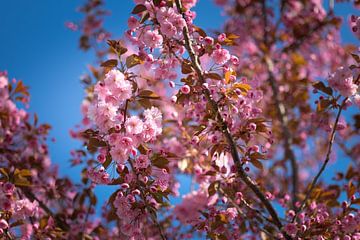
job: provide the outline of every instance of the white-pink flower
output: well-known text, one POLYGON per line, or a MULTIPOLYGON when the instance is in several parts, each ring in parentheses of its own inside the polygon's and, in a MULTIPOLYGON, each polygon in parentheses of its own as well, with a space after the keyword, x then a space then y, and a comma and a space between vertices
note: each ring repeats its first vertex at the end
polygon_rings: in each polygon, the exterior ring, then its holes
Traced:
POLYGON ((211 56, 216 64, 222 65, 226 63, 230 58, 231 56, 228 50, 221 48, 215 50, 214 51, 211 56))
POLYGON ((143 130, 143 123, 139 117, 135 116, 131 116, 131 117, 127 119, 125 124, 126 132, 129 134, 140 134, 143 130))
POLYGON ((143 36, 143 41, 145 45, 151 48, 156 48, 161 46, 163 41, 163 37, 161 35, 154 31, 149 30, 145 32, 143 36))

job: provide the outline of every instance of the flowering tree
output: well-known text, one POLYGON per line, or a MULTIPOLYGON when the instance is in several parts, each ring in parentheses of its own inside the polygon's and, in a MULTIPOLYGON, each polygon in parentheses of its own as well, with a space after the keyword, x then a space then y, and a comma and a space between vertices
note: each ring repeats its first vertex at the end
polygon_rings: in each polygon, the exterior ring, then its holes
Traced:
MULTIPOLYGON (((29 116, 13 104, 17 94, 22 94, 19 100, 26 101, 28 93, 20 81, 16 86, 9 85, 6 73, 0 76, 2 141, 1 162, 1 198, 0 233, 5 238, 12 239, 19 235, 25 239, 33 237, 55 239, 191 239, 196 238, 221 239, 360 239, 359 189, 360 149, 359 137, 360 119, 359 109, 360 57, 355 46, 343 46, 339 34, 341 19, 335 16, 332 3, 326 11, 321 1, 303 1, 297 0, 272 2, 264 0, 215 0, 228 15, 228 20, 219 32, 207 33, 194 23, 196 14, 192 9, 196 4, 196 0, 136 0, 132 13, 128 20, 128 28, 122 39, 112 39, 111 35, 103 26, 105 12, 102 0, 88 0, 80 10, 86 15, 80 24, 66 23, 70 29, 81 30, 80 47, 85 50, 94 49, 100 65, 90 67, 91 74, 82 77, 87 92, 82 105, 83 120, 81 128, 71 132, 72 136, 83 141, 85 149, 73 150, 72 165, 83 165, 82 184, 74 184, 68 179, 59 179, 55 168, 50 166, 44 141, 49 126, 29 123, 29 116), (93 192, 96 185, 110 185, 116 188, 103 206, 101 216, 93 215, 97 199, 93 192), (181 204, 172 204, 171 197, 177 196, 180 183, 175 176, 181 173, 193 178, 193 190, 182 197, 181 204), (343 165, 329 181, 320 181, 330 161, 343 161, 343 165)), ((359 39, 360 18, 352 15, 349 25, 359 39)))

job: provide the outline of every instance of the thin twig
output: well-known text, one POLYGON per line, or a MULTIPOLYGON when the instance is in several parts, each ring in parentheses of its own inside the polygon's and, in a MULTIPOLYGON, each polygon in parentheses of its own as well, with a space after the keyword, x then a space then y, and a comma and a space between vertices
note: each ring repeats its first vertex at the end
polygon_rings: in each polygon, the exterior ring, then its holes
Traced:
POLYGON ((58 226, 64 230, 69 230, 70 228, 68 224, 64 221, 62 220, 52 212, 48 206, 40 200, 30 191, 28 191, 24 189, 22 189, 22 191, 26 197, 30 199, 31 200, 36 200, 39 204, 39 205, 47 214, 53 218, 58 226))
MULTIPOLYGON (((224 190, 220 187, 219 187, 218 191, 227 198, 231 205, 235 207, 240 215, 245 219, 249 218, 247 217, 246 217, 245 213, 241 210, 240 206, 229 196, 226 194, 224 190)), ((257 212, 260 216, 262 218, 271 224, 275 224, 273 222, 264 216, 263 216, 259 210, 255 209, 253 209, 250 205, 250 210, 257 212)), ((274 239, 273 235, 269 232, 263 228, 259 228, 260 231, 262 231, 270 237, 272 238, 270 239, 274 239)), ((244 202, 243 200, 242 202, 244 202)))
POLYGON ((318 180, 325 169, 330 159, 330 157, 335 137, 336 130, 341 114, 342 111, 348 98, 345 98, 342 102, 339 108, 333 127, 329 140, 329 143, 327 152, 325 160, 322 165, 319 171, 313 180, 308 191, 307 190, 306 196, 301 205, 297 211, 296 214, 293 219, 292 221, 293 223, 296 218, 298 213, 302 211, 305 207, 306 203, 310 196, 318 180))
POLYGON ((319 30, 328 24, 328 18, 331 13, 329 13, 325 18, 325 19, 317 24, 314 28, 310 30, 303 36, 299 38, 298 38, 293 42, 287 46, 283 48, 282 52, 286 53, 290 51, 293 51, 299 48, 305 41, 306 40, 312 36, 319 30))

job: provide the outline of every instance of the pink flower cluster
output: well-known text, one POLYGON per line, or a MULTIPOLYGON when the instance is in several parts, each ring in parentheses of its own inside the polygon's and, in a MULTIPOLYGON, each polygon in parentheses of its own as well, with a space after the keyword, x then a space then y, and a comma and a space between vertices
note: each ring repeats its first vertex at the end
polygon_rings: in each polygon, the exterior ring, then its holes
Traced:
POLYGON ((182 203, 176 206, 174 210, 174 213, 176 217, 181 223, 194 225, 199 222, 199 217, 202 215, 199 213, 207 207, 208 199, 207 194, 203 192, 199 191, 194 191, 190 193, 183 196, 182 203))
POLYGON ((131 98, 132 94, 132 87, 131 83, 127 80, 125 80, 124 75, 120 71, 113 69, 106 74, 104 81, 100 81, 95 85, 94 92, 96 100, 92 106, 88 109, 89 118, 98 126, 101 131, 105 131, 118 124, 122 121, 122 115, 118 113, 119 106, 121 106, 127 99, 131 98))
POLYGON ((222 49, 220 45, 216 45, 216 50, 214 50, 211 56, 216 64, 222 65, 226 63, 230 60, 230 55, 229 51, 223 48, 222 49))
POLYGON ((100 168, 96 170, 92 168, 87 171, 87 174, 88 176, 94 183, 99 184, 108 184, 111 182, 110 179, 109 175, 106 171, 104 167, 101 166, 100 168))
MULTIPOLYGON (((314 231, 322 231, 318 239, 324 240, 325 235, 331 236, 331 239, 336 239, 338 240, 343 239, 353 239, 355 240, 360 239, 360 232, 358 231, 358 227, 360 223, 360 211, 358 210, 354 212, 348 212, 349 206, 345 204, 342 211, 335 213, 330 210, 329 207, 324 204, 317 204, 316 202, 312 202, 310 206, 304 211, 299 213, 296 223, 288 223, 284 228, 285 232, 291 236, 305 236, 309 235, 314 231)), ((288 213, 289 220, 294 216, 294 211, 290 210, 288 213)))
POLYGON ((169 38, 175 37, 177 35, 182 34, 183 27, 184 27, 186 23, 182 16, 176 12, 175 12, 174 8, 170 8, 162 7, 157 11, 156 15, 158 22, 159 20, 160 26, 160 30, 162 34, 169 38))
MULTIPOLYGON (((8 182, 2 183, 0 181, 0 204, 2 211, 6 211, 7 213, 11 213, 13 221, 23 220, 38 213, 38 205, 36 201, 32 202, 26 198, 22 199, 17 197, 15 192, 16 188, 13 184, 8 182)), ((5 230, 4 225, 6 222, 3 218, 0 221, 1 222, 0 229, 5 230)))
POLYGON ((134 157, 137 153, 136 149, 141 143, 145 143, 156 139, 157 136, 161 134, 162 130, 162 115, 158 108, 153 107, 144 111, 144 120, 142 120, 137 116, 132 116, 126 119, 125 125, 126 133, 113 133, 108 136, 107 139, 111 146, 110 153, 113 159, 120 165, 124 165, 131 153, 134 157))
POLYGON ((331 74, 328 80, 330 87, 334 88, 335 90, 339 91, 340 94, 345 97, 350 97, 356 94, 358 89, 358 86, 354 83, 354 79, 352 71, 349 68, 345 67, 340 67, 332 74, 331 74))

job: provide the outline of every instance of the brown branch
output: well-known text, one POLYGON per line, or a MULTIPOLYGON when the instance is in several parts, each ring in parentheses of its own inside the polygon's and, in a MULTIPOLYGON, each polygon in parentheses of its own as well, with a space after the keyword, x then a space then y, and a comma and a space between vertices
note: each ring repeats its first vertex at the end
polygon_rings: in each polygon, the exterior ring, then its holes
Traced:
POLYGON ((296 214, 292 220, 293 223, 296 218, 298 213, 302 211, 306 205, 306 203, 310 196, 317 182, 321 175, 324 171, 330 159, 330 157, 335 137, 336 130, 344 105, 345 107, 345 103, 348 99, 349 98, 345 98, 342 102, 339 108, 333 127, 329 140, 329 143, 327 152, 325 160, 322 165, 319 171, 313 180, 308 191, 307 190, 306 196, 296 214))
POLYGON ((4 229, 5 234, 6 238, 10 240, 14 239, 9 230, 10 229, 4 229))
MULTIPOLYGON (((219 187, 218 191, 227 198, 231 205, 234 206, 239 214, 240 215, 245 219, 247 219, 246 215, 245 214, 241 209, 239 205, 229 196, 226 194, 224 190, 220 187, 219 187)), ((271 224, 275 224, 273 222, 264 216, 262 214, 259 210, 255 209, 250 206, 246 206, 252 211, 254 211, 259 214, 261 218, 262 218, 271 224)), ((274 239, 274 236, 269 232, 265 229, 264 228, 260 228, 259 227, 260 231, 262 231, 272 239, 274 239)), ((249 204, 242 200, 242 202, 247 204, 249 204)))
POLYGON ((319 22, 314 28, 308 31, 307 32, 305 35, 300 38, 297 38, 295 41, 288 45, 283 48, 282 52, 286 53, 290 51, 293 51, 297 49, 309 38, 315 33, 319 30, 321 29, 329 23, 328 17, 332 14, 330 13, 328 13, 328 14, 323 21, 319 22))
POLYGON ((32 192, 23 188, 21 189, 25 196, 31 200, 36 200, 39 204, 40 207, 50 216, 54 219, 57 225, 65 231, 70 229, 70 226, 64 221, 53 213, 48 206, 36 197, 32 192))
MULTIPOLYGON (((284 141, 284 154, 285 158, 290 160, 292 181, 292 205, 294 209, 296 209, 298 182, 298 166, 295 155, 291 147, 292 143, 292 139, 288 125, 288 119, 286 115, 286 109, 284 104, 280 100, 280 96, 278 88, 275 77, 273 73, 273 63, 270 58, 265 57, 265 61, 269 77, 268 81, 269 81, 273 94, 278 119, 280 123, 282 130, 282 137, 284 141)), ((270 49, 268 38, 268 30, 267 32, 268 25, 266 7, 266 0, 263 0, 262 3, 263 18, 264 26, 264 37, 263 41, 265 46, 270 49)), ((284 4, 282 4, 283 9, 284 4)))
MULTIPOLYGON (((215 118, 220 126, 220 128, 231 150, 231 154, 237 169, 238 174, 242 181, 251 189, 267 210, 273 219, 278 229, 282 230, 282 224, 275 210, 271 204, 265 196, 261 191, 257 185, 246 173, 242 167, 240 159, 237 150, 236 144, 233 138, 227 125, 223 119, 219 110, 216 102, 212 98, 210 93, 208 89, 204 87, 202 92, 206 98, 209 103, 212 110, 215 114, 215 118)), ((198 75, 199 81, 201 85, 205 82, 203 71, 198 58, 193 49, 190 38, 189 30, 186 24, 183 29, 183 34, 185 42, 185 47, 190 57, 192 65, 198 75)), ((176 5, 179 12, 185 17, 182 9, 181 0, 175 0, 176 5)))

